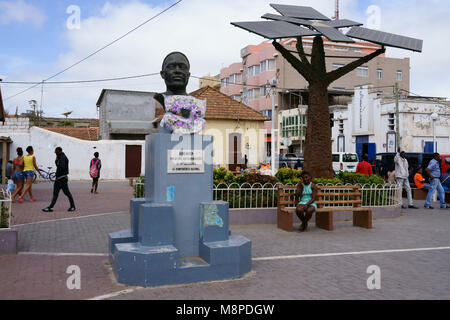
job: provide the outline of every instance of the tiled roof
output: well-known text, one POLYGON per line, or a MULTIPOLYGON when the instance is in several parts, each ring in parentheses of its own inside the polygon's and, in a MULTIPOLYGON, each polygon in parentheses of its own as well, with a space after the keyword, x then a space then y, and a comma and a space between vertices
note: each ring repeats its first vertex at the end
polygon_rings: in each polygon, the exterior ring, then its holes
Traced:
POLYGON ((89 128, 41 128, 43 129, 51 131, 57 133, 80 139, 83 140, 94 141, 98 141, 99 139, 99 128, 97 127, 93 127, 89 128))
POLYGON ((272 120, 251 108, 237 101, 215 89, 209 86, 208 86, 190 93, 192 96, 199 99, 207 99, 206 120, 240 120, 263 121, 268 121, 272 120))

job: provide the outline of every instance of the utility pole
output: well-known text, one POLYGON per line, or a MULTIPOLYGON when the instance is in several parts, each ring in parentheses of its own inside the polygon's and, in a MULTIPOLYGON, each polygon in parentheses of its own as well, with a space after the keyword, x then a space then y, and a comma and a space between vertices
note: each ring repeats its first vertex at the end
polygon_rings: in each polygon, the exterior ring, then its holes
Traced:
POLYGON ((39 110, 38 117, 38 126, 42 125, 41 124, 41 117, 43 112, 42 111, 43 102, 44 92, 44 81, 42 81, 41 92, 41 97, 39 110))
POLYGON ((395 104, 396 122, 396 141, 397 149, 399 149, 401 148, 400 143, 400 133, 399 122, 400 124, 399 115, 399 90, 398 83, 395 83, 395 89, 394 87, 395 95, 395 104))

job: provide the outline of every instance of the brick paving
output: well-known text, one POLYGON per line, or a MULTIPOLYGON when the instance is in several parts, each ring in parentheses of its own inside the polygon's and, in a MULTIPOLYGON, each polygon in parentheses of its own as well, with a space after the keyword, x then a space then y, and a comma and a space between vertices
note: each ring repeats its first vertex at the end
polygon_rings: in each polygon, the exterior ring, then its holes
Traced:
POLYGON ((87 299, 93 296, 113 291, 123 290, 123 286, 118 284, 111 278, 111 274, 108 262, 106 257, 61 256, 29 255, 10 256, 0 256, 0 261, 1 271, 3 275, 8 275, 8 279, 2 278, 0 282, 0 299, 17 300, 27 299, 40 300, 61 299, 59 300, 87 299), (81 290, 68 290, 66 283, 69 276, 71 275, 66 273, 68 266, 76 265, 80 267, 81 273, 81 290))
MULTIPOLYGON (((111 299, 155 299, 162 300, 211 299, 215 300, 284 299, 450 299, 450 250, 387 253, 310 257, 264 260, 259 258, 297 255, 335 253, 375 250, 450 247, 450 210, 406 210, 400 218, 376 220, 372 230, 353 228, 350 222, 336 222, 333 233, 318 229, 311 224, 310 231, 302 234, 285 232, 277 229, 275 225, 261 225, 231 226, 232 233, 244 235, 252 240, 253 271, 242 279, 142 289, 117 284, 111 272, 107 259, 108 242, 107 233, 129 228, 128 206, 132 191, 127 182, 106 183, 103 190, 106 203, 89 194, 89 183, 73 183, 70 190, 81 199, 80 206, 91 208, 89 215, 81 213, 74 219, 60 219, 74 216, 64 216, 62 212, 53 216, 41 216, 39 205, 30 207, 31 213, 15 210, 15 218, 28 224, 14 227, 19 231, 19 256, 0 256, 0 270, 9 276, 0 280, 0 299, 87 299, 132 288, 132 292, 115 297, 111 299), (68 265, 76 265, 81 268, 82 290, 69 290, 66 286, 68 265), (381 290, 367 290, 366 282, 370 275, 365 272, 370 265, 378 265, 381 270, 381 290), (124 197, 120 201, 114 197, 124 197)), ((34 189, 44 195, 51 189, 43 185, 34 189)), ((424 205, 417 201, 418 206, 424 205)))
POLYGON ((129 211, 129 200, 132 198, 133 190, 129 185, 128 181, 105 182, 100 181, 98 190, 99 194, 95 195, 90 193, 91 183, 88 181, 84 182, 76 181, 69 181, 69 188, 72 194, 77 210, 73 213, 66 212, 70 206, 67 198, 61 190, 53 212, 49 213, 45 213, 40 210, 50 205, 53 193, 53 183, 47 182, 39 182, 33 185, 33 195, 38 201, 31 204, 27 195, 23 204, 17 202, 13 203, 12 208, 13 215, 11 225, 17 225, 35 222, 59 219, 70 218, 76 216, 82 216, 105 213, 129 211))

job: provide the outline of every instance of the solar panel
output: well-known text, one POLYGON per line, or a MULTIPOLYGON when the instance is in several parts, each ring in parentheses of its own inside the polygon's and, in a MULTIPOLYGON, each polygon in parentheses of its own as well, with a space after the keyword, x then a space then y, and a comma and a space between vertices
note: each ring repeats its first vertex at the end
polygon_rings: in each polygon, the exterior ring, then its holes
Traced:
POLYGON ((321 23, 313 23, 312 27, 315 29, 323 35, 328 39, 332 41, 338 42, 342 42, 353 43, 354 41, 335 28, 324 25, 321 23))
POLYGON ((276 39, 294 37, 298 37, 319 35, 319 33, 312 30, 295 25, 287 22, 281 21, 257 21, 255 22, 232 22, 231 24, 235 26, 264 37, 270 39, 276 39))
POLYGON ((341 19, 339 20, 323 21, 322 23, 327 25, 331 27, 338 28, 350 27, 355 26, 361 26, 364 24, 362 23, 361 23, 346 19, 341 19))
POLYGON ((283 21, 299 25, 303 25, 310 26, 314 23, 312 22, 307 20, 296 18, 287 17, 279 15, 271 14, 266 14, 261 17, 265 19, 280 21, 283 21))
POLYGON ((416 39, 412 38, 389 33, 379 31, 360 27, 352 27, 346 35, 353 38, 369 41, 375 43, 382 45, 405 49, 418 52, 422 52, 423 40, 416 39))
POLYGON ((284 16, 296 18, 306 19, 313 20, 320 20, 329 21, 330 19, 316 10, 311 7, 302 6, 284 5, 274 4, 270 4, 274 9, 284 16))

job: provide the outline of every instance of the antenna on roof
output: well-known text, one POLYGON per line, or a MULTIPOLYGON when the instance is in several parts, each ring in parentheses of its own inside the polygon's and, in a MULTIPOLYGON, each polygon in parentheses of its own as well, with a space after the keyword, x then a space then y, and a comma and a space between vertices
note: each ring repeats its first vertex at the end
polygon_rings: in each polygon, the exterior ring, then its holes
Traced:
POLYGON ((336 16, 332 17, 332 19, 339 20, 339 0, 335 0, 335 15, 336 16))

